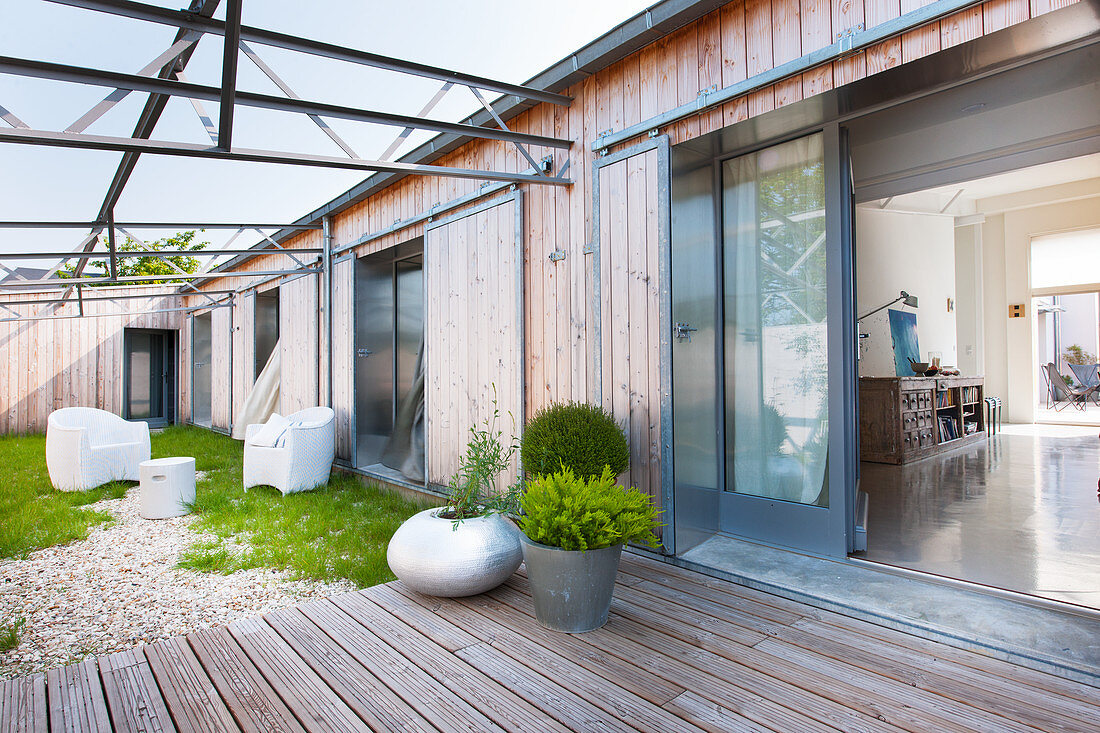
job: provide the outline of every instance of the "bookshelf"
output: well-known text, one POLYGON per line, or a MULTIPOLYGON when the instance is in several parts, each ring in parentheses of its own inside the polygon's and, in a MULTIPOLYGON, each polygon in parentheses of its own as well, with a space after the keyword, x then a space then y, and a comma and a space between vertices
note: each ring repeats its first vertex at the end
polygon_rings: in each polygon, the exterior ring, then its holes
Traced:
POLYGON ((861 460, 884 463, 903 464, 981 441, 986 439, 983 406, 984 396, 984 379, 980 377, 900 377, 887 378, 870 377, 859 379, 861 460))

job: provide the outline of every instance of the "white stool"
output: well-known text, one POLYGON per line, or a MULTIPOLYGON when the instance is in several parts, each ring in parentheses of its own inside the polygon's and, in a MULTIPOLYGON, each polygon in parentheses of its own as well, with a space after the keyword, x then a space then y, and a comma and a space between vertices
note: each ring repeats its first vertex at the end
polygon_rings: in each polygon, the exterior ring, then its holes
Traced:
POLYGON ((144 461, 139 464, 140 486, 140 510, 143 517, 149 519, 159 519, 185 515, 191 510, 185 505, 195 502, 195 459, 191 457, 171 457, 144 461))

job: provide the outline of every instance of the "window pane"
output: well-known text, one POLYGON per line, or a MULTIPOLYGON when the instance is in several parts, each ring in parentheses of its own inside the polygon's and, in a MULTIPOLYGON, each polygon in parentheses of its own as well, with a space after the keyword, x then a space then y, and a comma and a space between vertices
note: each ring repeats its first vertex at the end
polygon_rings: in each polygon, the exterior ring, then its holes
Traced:
POLYGON ((758 496, 827 507, 825 472, 828 438, 827 401, 826 276, 824 163, 822 135, 815 135, 727 161, 723 169, 723 225, 727 471, 726 490, 758 496))
POLYGON ((1035 237, 1031 241, 1031 287, 1035 289, 1100 283, 1100 229, 1089 229, 1073 232, 1035 237))

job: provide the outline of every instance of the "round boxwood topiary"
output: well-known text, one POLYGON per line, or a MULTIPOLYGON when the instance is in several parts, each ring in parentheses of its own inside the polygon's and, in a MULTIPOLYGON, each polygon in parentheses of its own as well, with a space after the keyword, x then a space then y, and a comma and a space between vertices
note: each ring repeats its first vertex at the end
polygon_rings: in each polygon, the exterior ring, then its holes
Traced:
POLYGON ((600 476, 605 466, 609 466, 613 475, 618 475, 627 469, 629 462, 629 448, 626 436, 610 414, 598 407, 584 402, 554 403, 537 413, 525 428, 521 443, 521 456, 525 471, 532 475, 543 475, 561 470, 562 466, 573 471, 578 478, 586 479, 600 476))

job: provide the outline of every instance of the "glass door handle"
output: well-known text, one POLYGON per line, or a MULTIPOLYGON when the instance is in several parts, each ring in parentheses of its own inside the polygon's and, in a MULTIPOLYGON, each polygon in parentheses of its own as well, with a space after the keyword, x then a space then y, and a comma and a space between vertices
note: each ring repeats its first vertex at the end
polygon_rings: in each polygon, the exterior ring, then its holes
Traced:
POLYGON ((678 341, 682 342, 684 341, 691 342, 691 333, 697 331, 697 328, 691 327, 689 323, 677 322, 674 327, 674 335, 678 341))

